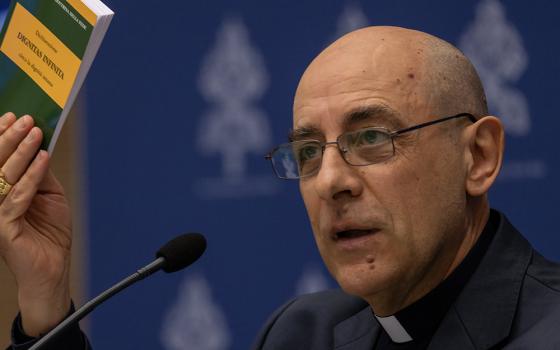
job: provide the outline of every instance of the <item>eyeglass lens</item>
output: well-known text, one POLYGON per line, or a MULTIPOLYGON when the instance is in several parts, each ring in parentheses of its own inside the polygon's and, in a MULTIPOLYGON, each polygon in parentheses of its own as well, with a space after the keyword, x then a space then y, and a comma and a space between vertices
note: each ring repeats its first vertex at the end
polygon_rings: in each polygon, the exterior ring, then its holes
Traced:
MULTIPOLYGON (((375 128, 369 128, 343 134, 337 139, 338 146, 345 160, 352 165, 367 165, 383 161, 391 157, 394 153, 393 143, 390 134, 383 129, 375 128)), ((324 143, 314 140, 303 140, 280 145, 271 155, 274 169, 278 176, 282 178, 293 179, 312 175, 320 168, 323 154, 324 143)))

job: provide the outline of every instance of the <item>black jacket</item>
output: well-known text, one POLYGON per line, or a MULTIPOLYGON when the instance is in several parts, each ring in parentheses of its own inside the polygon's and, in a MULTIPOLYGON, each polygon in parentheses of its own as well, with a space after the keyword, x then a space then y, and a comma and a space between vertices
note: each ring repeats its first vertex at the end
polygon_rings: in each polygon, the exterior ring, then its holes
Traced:
MULTIPOLYGON (((538 254, 502 214, 498 230, 478 267, 444 318, 427 348, 431 350, 494 349, 560 349, 560 265, 550 262, 538 254)), ((328 291, 295 298, 274 313, 262 330, 254 346, 254 350, 372 350, 381 329, 368 304, 362 300, 339 291, 328 291)))

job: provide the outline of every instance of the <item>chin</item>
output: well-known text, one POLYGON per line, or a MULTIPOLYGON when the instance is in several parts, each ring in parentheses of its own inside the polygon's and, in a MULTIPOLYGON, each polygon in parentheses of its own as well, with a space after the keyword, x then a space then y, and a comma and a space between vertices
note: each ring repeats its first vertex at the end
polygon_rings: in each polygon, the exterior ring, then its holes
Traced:
POLYGON ((362 265, 349 268, 338 269, 337 273, 333 274, 335 279, 338 283, 342 290, 349 294, 357 296, 367 300, 374 295, 386 289, 390 283, 391 278, 387 275, 387 271, 383 271, 374 264, 372 269, 367 263, 362 265))

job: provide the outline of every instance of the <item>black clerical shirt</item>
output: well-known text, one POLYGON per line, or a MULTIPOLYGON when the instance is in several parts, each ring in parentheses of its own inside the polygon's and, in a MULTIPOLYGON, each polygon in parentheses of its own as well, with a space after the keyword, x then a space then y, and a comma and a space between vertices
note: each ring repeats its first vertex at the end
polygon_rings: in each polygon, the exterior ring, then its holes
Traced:
POLYGON ((464 287, 482 259, 488 248, 499 226, 500 216, 496 211, 491 210, 489 219, 481 235, 471 250, 455 270, 439 285, 419 300, 393 315, 385 318, 377 318, 381 326, 381 332, 374 347, 375 350, 399 350, 426 349, 445 315, 464 287))

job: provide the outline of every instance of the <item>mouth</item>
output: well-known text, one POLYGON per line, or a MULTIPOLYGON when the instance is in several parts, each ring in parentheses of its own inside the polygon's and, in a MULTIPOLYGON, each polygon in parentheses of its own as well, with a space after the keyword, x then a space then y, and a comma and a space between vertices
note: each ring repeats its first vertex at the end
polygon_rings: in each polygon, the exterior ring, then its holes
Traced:
POLYGON ((337 241, 348 241, 367 236, 374 234, 374 233, 378 231, 374 229, 349 229, 351 230, 347 230, 336 232, 334 235, 334 240, 337 241))

